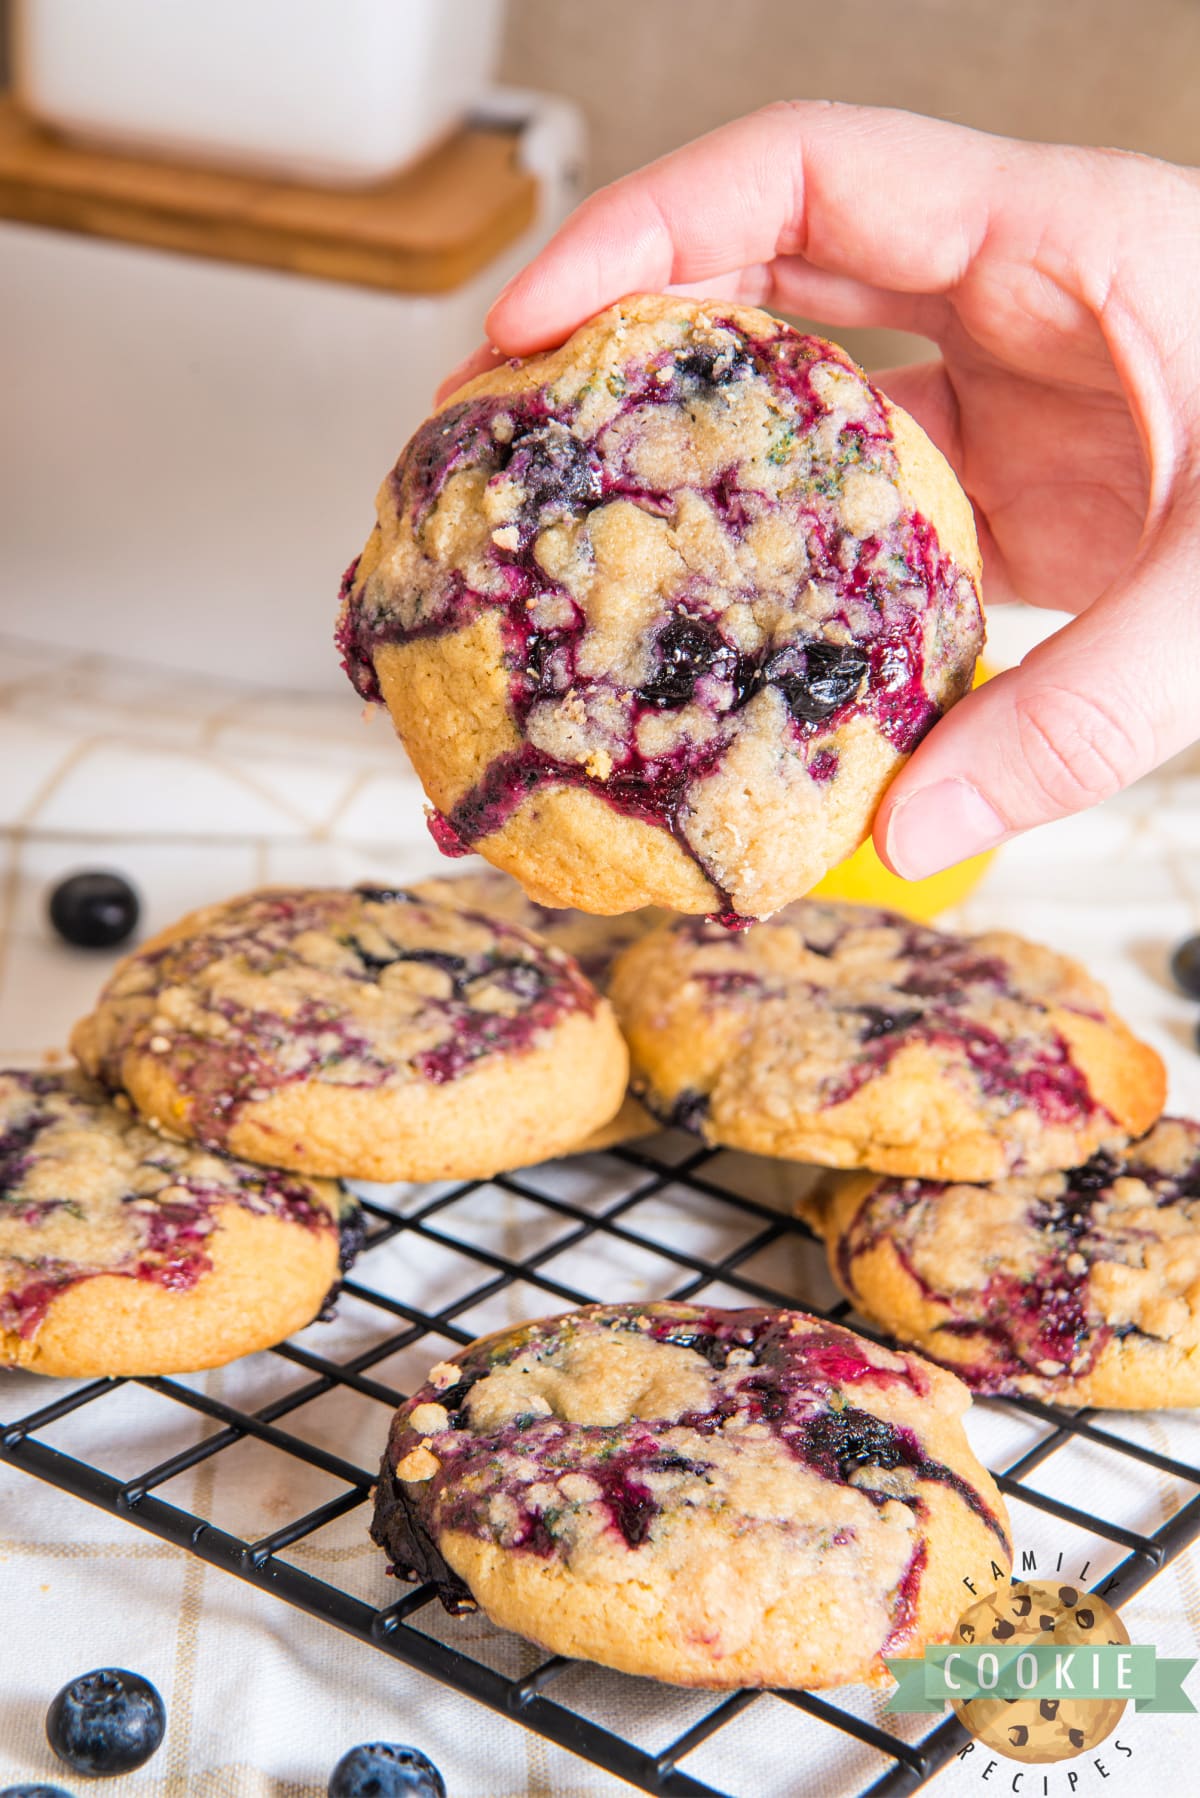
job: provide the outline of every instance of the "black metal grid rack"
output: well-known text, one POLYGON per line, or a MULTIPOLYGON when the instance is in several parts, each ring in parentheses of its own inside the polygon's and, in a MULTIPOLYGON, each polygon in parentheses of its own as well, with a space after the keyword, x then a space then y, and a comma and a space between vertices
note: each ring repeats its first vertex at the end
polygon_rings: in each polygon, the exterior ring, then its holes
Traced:
MULTIPOLYGON (((382 1609, 282 1558, 287 1551, 366 1502, 375 1468, 354 1465, 287 1428, 288 1416, 338 1387, 393 1406, 405 1395, 372 1375, 381 1362, 425 1338, 464 1343, 477 1333, 456 1320, 517 1281, 536 1289, 535 1315, 608 1297, 557 1278, 553 1265, 567 1250, 617 1244, 657 1258, 657 1296, 688 1299, 720 1286, 722 1302, 800 1304, 840 1321, 850 1307, 763 1283, 751 1269, 764 1250, 791 1235, 807 1236, 804 1224, 728 1181, 728 1158, 673 1136, 609 1152, 625 1175, 619 1197, 596 1207, 553 1196, 529 1173, 432 1189, 404 1214, 368 1200, 368 1245, 344 1288, 354 1299, 384 1312, 386 1330, 367 1347, 341 1361, 289 1342, 272 1351, 308 1377, 256 1410, 241 1409, 173 1378, 149 1378, 135 1383, 202 1415, 209 1432, 203 1440, 129 1479, 120 1479, 39 1438, 73 1411, 101 1404, 125 1382, 101 1379, 78 1387, 26 1415, 0 1425, 0 1458, 281 1598, 531 1729, 647 1792, 679 1798, 724 1798, 720 1790, 682 1764, 764 1694, 715 1695, 700 1718, 656 1751, 624 1738, 555 1695, 572 1663, 552 1656, 518 1679, 419 1627, 419 1614, 437 1603, 432 1586, 405 1589, 398 1601, 382 1609), (157 1495, 169 1481, 249 1438, 331 1476, 343 1489, 255 1542, 243 1539, 157 1495), (372 1253, 399 1237, 450 1246, 478 1269, 470 1289, 429 1312, 372 1286, 372 1253), (551 1238, 523 1257, 472 1244, 445 1227, 453 1206, 486 1184, 544 1208, 554 1224, 551 1238), (667 1190, 736 1208, 742 1225, 736 1247, 710 1259, 643 1232, 631 1210, 667 1190)), ((1110 1545, 1123 1603, 1200 1535, 1200 1471, 1127 1437, 1095 1413, 1004 1401, 1039 1426, 1038 1439, 996 1473, 1004 1494, 1110 1545), (1155 1479, 1179 1501, 1149 1534, 1083 1510, 1027 1482, 1054 1457, 1080 1445, 1117 1457, 1130 1481, 1155 1479)), ((860 1790, 876 1798, 913 1792, 944 1767, 968 1739, 953 1718, 938 1722, 916 1739, 880 1726, 832 1696, 797 1691, 774 1694, 818 1724, 855 1738, 879 1764, 860 1790)))

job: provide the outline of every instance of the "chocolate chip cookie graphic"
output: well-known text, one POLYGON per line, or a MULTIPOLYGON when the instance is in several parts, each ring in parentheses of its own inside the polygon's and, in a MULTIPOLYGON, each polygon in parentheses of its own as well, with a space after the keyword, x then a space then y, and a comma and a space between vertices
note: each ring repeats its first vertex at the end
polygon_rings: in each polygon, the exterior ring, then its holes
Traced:
MULTIPOLYGON (((977 1601, 961 1616, 954 1638, 965 1644, 1127 1645, 1131 1639, 1120 1617, 1101 1597, 1064 1582, 1016 1582, 977 1601)), ((1125 1698, 1018 1698, 982 1697, 951 1702, 958 1719, 984 1746, 1017 1761, 1040 1764, 1068 1760, 1095 1748, 1117 1728, 1128 1702, 1125 1698)))

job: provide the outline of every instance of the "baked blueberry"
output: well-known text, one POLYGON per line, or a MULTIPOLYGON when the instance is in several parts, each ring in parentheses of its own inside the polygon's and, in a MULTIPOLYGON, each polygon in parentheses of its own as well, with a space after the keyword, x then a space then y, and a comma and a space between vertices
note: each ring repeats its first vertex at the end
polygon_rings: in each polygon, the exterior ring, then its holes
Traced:
POLYGON ((47 1713, 46 1736, 52 1751, 74 1771, 88 1778, 112 1777, 135 1770, 149 1760, 162 1743, 166 1722, 165 1707, 158 1691, 145 1677, 122 1668, 96 1669, 69 1682, 57 1693, 47 1713))
POLYGON ((1200 998, 1200 934, 1195 934, 1181 942, 1174 952, 1170 964, 1173 977, 1182 990, 1191 996, 1200 998))
POLYGON ((114 872, 88 869, 65 878, 53 890, 48 901, 48 914, 54 929, 66 941, 74 946, 89 948, 112 948, 127 940, 136 927, 141 912, 137 892, 124 877, 114 872))
POLYGON ((720 681, 733 681, 737 678, 739 660, 736 650, 724 643, 710 627, 683 614, 676 614, 664 628, 657 641, 658 666, 654 675, 639 689, 639 696, 655 708, 682 705, 693 698, 698 681, 707 674, 720 681))
POLYGON ((328 1784, 328 1798, 446 1798, 446 1787, 438 1769, 426 1755, 411 1746, 383 1743, 357 1745, 336 1764, 328 1784))
POLYGON ((603 488, 599 457, 561 424, 553 421, 528 430, 514 440, 504 471, 509 479, 519 484, 523 497, 521 512, 532 530, 543 514, 568 515, 573 509, 597 504, 603 488))
POLYGON ((823 721, 856 696, 868 667, 868 656, 856 645, 808 641, 788 645, 769 660, 764 667, 764 679, 779 688, 789 709, 799 722, 814 724, 823 721))

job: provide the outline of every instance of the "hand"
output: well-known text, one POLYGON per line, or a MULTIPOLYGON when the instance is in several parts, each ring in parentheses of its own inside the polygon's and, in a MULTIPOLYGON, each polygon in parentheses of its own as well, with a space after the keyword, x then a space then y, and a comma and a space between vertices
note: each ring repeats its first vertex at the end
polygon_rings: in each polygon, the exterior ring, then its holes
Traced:
POLYGON ((1014 597, 1078 614, 1013 669, 966 698, 934 729, 890 788, 875 824, 876 845, 896 872, 915 879, 1042 823, 1102 800, 1200 736, 1200 175, 1125 153, 1020 143, 897 112, 802 102, 777 105, 729 125, 592 196, 496 301, 487 324, 495 349, 471 360, 472 372, 499 354, 522 354, 558 343, 585 318, 629 292, 674 287, 816 316, 834 326, 887 325, 936 339, 942 359, 878 377, 888 395, 912 412, 949 458, 977 508, 988 604, 1014 597))

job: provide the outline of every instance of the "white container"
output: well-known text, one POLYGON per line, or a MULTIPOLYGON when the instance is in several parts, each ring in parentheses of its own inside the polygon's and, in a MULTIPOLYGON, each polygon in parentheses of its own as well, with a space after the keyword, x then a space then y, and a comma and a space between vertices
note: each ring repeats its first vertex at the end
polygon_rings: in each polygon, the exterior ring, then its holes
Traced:
POLYGON ((478 344, 488 303, 501 283, 530 256, 573 205, 582 132, 577 112, 563 101, 499 92, 488 97, 481 115, 513 127, 522 160, 540 182, 536 225, 462 288, 438 296, 402 295, 156 251, 23 225, 0 226, 0 289, 5 295, 0 371, 0 631, 56 646, 68 662, 79 653, 130 657, 276 688, 350 693, 331 643, 339 578, 371 529, 375 489, 430 405, 435 383, 478 344))
POLYGON ((67 135, 120 149, 332 184, 364 183, 380 179, 419 155, 458 123, 493 78, 504 0, 99 0, 14 0, 14 87, 26 111, 67 135))

